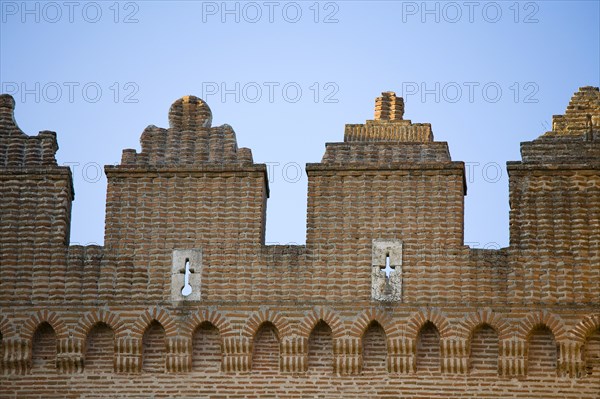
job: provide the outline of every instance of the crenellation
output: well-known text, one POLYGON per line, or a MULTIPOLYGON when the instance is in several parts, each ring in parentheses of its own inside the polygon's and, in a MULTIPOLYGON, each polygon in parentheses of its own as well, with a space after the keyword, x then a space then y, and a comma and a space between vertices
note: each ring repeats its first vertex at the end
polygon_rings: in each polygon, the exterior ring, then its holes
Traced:
POLYGON ((396 97, 396 94, 393 92, 383 92, 381 97, 377 97, 375 104, 375 120, 402 120, 404 112, 404 99, 401 97, 396 97))
POLYGON ((597 87, 587 86, 579 89, 572 98, 568 106, 564 115, 553 115, 553 128, 551 132, 547 132, 544 136, 557 136, 564 135, 579 136, 594 131, 600 130, 600 92, 597 87))
POLYGON ((238 149, 235 133, 232 127, 226 124, 218 127, 211 127, 212 115, 210 108, 203 100, 193 96, 186 96, 174 103, 169 112, 169 129, 164 129, 151 125, 146 128, 140 137, 142 151, 138 154, 134 149, 125 149, 123 152, 121 165, 126 166, 137 165, 143 167, 154 165, 162 165, 177 166, 205 164, 230 164, 253 165, 251 149, 245 148, 238 149))
POLYGON ((29 138, 14 122, 14 99, 4 94, 0 100, 0 396, 13 397, 279 397, 419 397, 478 398, 483 397, 596 399, 600 388, 600 216, 600 100, 598 88, 584 87, 574 95, 564 115, 553 117, 553 131, 521 146, 522 161, 508 162, 510 206, 510 246, 499 249, 472 249, 464 244, 464 198, 467 193, 464 162, 451 160, 448 143, 434 141, 430 124, 404 120, 404 100, 388 91, 375 100, 375 120, 345 126, 343 143, 327 143, 322 162, 305 165, 308 178, 306 245, 265 245, 265 218, 269 189, 266 164, 255 164, 250 149, 239 148, 231 125, 212 126, 212 113, 205 101, 190 95, 177 100, 169 109, 169 128, 148 126, 141 135, 141 151, 124 149, 121 164, 104 167, 108 180, 104 246, 68 245, 73 195, 70 169, 56 165, 57 134, 45 131, 29 138))
POLYGON ((15 101, 13 97, 7 94, 0 94, 0 131, 2 135, 3 140, 3 144, 5 144, 4 141, 8 138, 20 138, 22 139, 27 138, 26 134, 19 128, 14 118, 15 101))

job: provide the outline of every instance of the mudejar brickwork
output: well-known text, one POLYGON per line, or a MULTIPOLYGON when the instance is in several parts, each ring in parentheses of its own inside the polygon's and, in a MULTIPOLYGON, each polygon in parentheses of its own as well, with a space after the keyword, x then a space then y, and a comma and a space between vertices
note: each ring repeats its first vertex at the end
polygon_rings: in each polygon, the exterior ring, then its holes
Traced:
POLYGON ((404 120, 404 100, 387 91, 376 100, 374 120, 345 126, 343 142, 327 143, 322 162, 305 165, 309 182, 306 245, 265 245, 265 216, 269 190, 266 165, 254 163, 250 148, 239 148, 231 125, 211 126, 211 108, 201 99, 189 95, 174 102, 169 111, 169 128, 150 126, 141 134, 141 152, 125 149, 119 166, 105 166, 108 181, 104 246, 69 246, 69 235, 74 191, 70 168, 56 164, 57 136, 51 131, 28 137, 14 122, 14 98, 0 95, 0 398, 549 398, 600 399, 600 93, 597 87, 583 87, 573 96, 564 115, 553 116, 552 130, 521 146, 522 161, 508 162, 510 205, 510 246, 497 250, 471 249, 463 241, 464 196, 467 192, 464 162, 452 161, 447 143, 434 140, 431 125, 404 120))

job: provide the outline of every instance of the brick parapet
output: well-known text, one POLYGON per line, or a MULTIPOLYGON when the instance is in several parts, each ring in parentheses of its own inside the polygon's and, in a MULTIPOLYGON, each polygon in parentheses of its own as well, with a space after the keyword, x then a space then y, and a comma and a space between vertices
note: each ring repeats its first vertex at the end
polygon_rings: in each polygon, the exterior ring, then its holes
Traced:
POLYGON ((404 100, 387 91, 376 101, 375 120, 359 125, 347 125, 344 143, 327 143, 322 163, 308 165, 307 245, 264 245, 266 201, 269 191, 266 165, 253 163, 250 149, 239 149, 231 126, 212 127, 212 113, 204 101, 190 95, 176 101, 169 112, 169 129, 148 126, 141 138, 142 152, 125 149, 121 165, 105 167, 108 180, 105 246, 69 246, 70 208, 73 192, 69 168, 55 166, 56 135, 47 131, 32 139, 19 130, 13 118, 14 99, 0 95, 0 177, 3 190, 0 229, 0 395, 25 397, 100 396, 138 397, 142 396, 303 397, 415 397, 439 395, 450 398, 484 397, 597 399, 600 351, 600 203, 598 88, 582 88, 573 98, 564 117, 554 117, 553 131, 522 146, 522 162, 508 162, 510 201, 510 247, 498 249, 471 249, 463 243, 465 164, 451 160, 447 143, 434 141, 430 125, 403 120, 404 100), (373 296, 373 276, 381 277, 387 257, 398 287, 392 301, 373 296), (187 299, 177 291, 185 270, 194 273, 195 295, 187 299))

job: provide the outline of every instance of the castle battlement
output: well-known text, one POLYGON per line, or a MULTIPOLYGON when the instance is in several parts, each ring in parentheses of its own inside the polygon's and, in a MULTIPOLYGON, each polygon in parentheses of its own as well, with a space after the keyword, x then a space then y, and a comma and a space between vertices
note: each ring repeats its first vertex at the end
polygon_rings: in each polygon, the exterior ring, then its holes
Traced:
POLYGON ((56 163, 57 137, 53 131, 26 136, 14 121, 14 100, 8 94, 0 97, 0 397, 324 397, 427 397, 596 398, 600 389, 600 89, 586 86, 575 93, 564 115, 553 116, 552 130, 521 146, 522 161, 508 162, 510 205, 510 246, 497 250, 472 249, 464 244, 465 163, 451 159, 448 143, 435 141, 431 125, 404 119, 405 103, 391 91, 376 98, 374 120, 346 125, 342 142, 327 143, 321 162, 307 164, 308 190, 306 245, 265 245, 265 221, 269 188, 266 164, 254 163, 250 148, 239 148, 231 125, 212 126, 212 111, 202 99, 189 95, 175 101, 169 111, 169 128, 148 126, 141 135, 141 152, 125 148, 120 164, 104 167, 108 179, 104 246, 69 246, 71 207, 74 196, 71 171, 56 163))

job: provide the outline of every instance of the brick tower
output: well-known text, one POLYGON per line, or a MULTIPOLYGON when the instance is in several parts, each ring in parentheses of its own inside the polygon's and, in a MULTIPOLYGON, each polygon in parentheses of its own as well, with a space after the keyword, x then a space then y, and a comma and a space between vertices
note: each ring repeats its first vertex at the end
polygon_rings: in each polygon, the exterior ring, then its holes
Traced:
POLYGON ((71 218, 71 203, 74 197, 71 173, 68 167, 57 166, 55 156, 58 146, 55 132, 43 131, 37 136, 28 136, 21 131, 13 118, 15 103, 10 95, 0 95, 0 199, 0 264, 2 268, 2 277, 0 281, 0 298, 4 300, 31 300, 35 302, 44 302, 62 297, 64 292, 64 283, 71 218))
POLYGON ((316 268, 328 270, 343 277, 334 287, 324 287, 319 296, 332 300, 337 297, 370 299, 372 288, 370 282, 372 272, 379 274, 377 267, 372 270, 362 266, 372 261, 382 268, 388 263, 404 281, 403 302, 429 301, 449 296, 454 288, 446 286, 448 273, 458 272, 450 266, 457 261, 453 258, 463 249, 463 215, 466 187, 463 162, 452 162, 447 143, 434 141, 431 125, 427 123, 416 123, 403 119, 404 101, 392 92, 385 92, 375 102, 375 119, 362 124, 345 125, 344 143, 328 143, 321 163, 307 165, 308 185, 308 213, 307 250, 318 252, 316 268), (401 257, 396 259, 385 249, 376 260, 372 250, 374 240, 392 243, 401 257), (432 268, 443 264, 447 266, 446 270, 432 268))
MULTIPOLYGON (((228 125, 212 127, 212 112, 203 100, 193 96, 186 96, 174 102, 169 111, 169 129, 147 126, 141 137, 141 153, 124 149, 121 165, 105 167, 108 183, 106 214, 105 247, 110 260, 103 275, 114 280, 106 283, 104 294, 130 296, 161 301, 171 299, 171 277, 173 273, 182 277, 186 260, 197 260, 188 265, 193 279, 199 281, 210 274, 212 278, 204 280, 205 295, 209 295, 211 286, 223 284, 227 286, 229 276, 210 272, 210 266, 223 270, 251 261, 248 256, 256 253, 264 242, 266 202, 268 195, 268 182, 265 164, 253 164, 250 148, 238 148, 234 129, 228 125), (182 257, 177 264, 172 264, 173 256, 182 257), (188 251, 173 255, 174 249, 188 251)), ((194 297, 201 299, 199 287, 195 289, 194 297)))
POLYGON ((552 130, 533 141, 521 143, 522 162, 507 162, 510 181, 510 245, 511 263, 518 265, 509 278, 513 295, 524 302, 549 303, 598 303, 600 298, 600 172, 600 97, 597 87, 584 87, 573 96, 564 115, 553 115, 552 130))

